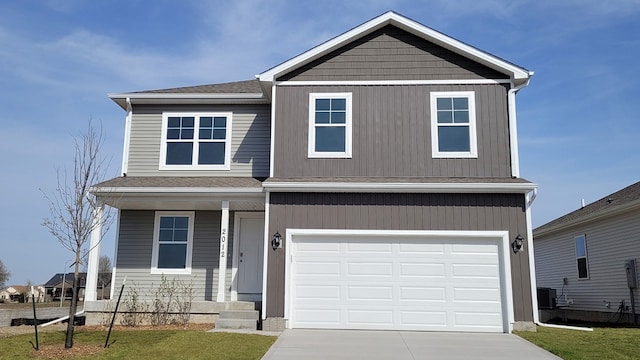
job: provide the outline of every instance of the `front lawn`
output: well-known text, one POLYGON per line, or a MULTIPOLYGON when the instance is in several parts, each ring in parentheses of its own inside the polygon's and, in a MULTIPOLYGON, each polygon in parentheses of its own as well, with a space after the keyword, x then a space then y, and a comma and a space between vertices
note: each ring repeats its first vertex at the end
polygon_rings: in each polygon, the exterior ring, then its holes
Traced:
POLYGON ((603 360, 608 359, 612 360, 625 359, 640 359, 640 329, 634 328, 594 328, 593 332, 580 331, 543 327, 538 327, 536 332, 519 331, 514 333, 566 360, 583 360, 593 359, 603 360))
POLYGON ((200 330, 113 330, 110 340, 111 345, 107 349, 103 348, 107 332, 103 330, 85 330, 77 328, 75 336, 74 347, 70 351, 64 349, 64 332, 51 332, 39 334, 40 342, 40 351, 34 351, 29 341, 34 341, 34 335, 21 335, 0 339, 0 358, 5 359, 133 359, 139 360, 150 359, 260 359, 273 343, 277 337, 268 336, 230 333, 212 333, 200 330))

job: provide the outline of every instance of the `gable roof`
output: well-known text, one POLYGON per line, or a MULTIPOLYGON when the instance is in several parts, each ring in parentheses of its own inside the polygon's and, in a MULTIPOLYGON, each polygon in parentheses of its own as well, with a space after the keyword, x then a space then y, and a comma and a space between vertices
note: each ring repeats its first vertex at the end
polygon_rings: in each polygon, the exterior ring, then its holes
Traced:
POLYGON ((640 208, 640 181, 604 197, 584 207, 569 213, 545 224, 533 230, 534 236, 540 236, 587 222, 614 215, 636 208, 640 208))
POLYGON ((525 83, 532 76, 533 72, 446 35, 392 11, 389 11, 315 47, 255 76, 262 82, 271 83, 279 76, 294 70, 355 40, 388 25, 393 25, 406 31, 484 65, 509 76, 517 85, 525 83))
MULTIPOLYGON (((67 274, 59 273, 55 274, 51 279, 46 282, 43 286, 48 288, 55 287, 59 285, 63 282, 63 277, 65 284, 71 284, 72 286, 74 278, 74 273, 72 272, 67 274)), ((85 287, 86 277, 86 273, 79 273, 79 285, 81 288, 85 287)))
POLYGON ((176 104, 212 103, 218 101, 224 102, 225 104, 234 103, 268 103, 258 80, 247 80, 241 81, 222 83, 152 90, 124 93, 114 93, 107 95, 123 109, 127 110, 127 98, 133 104, 175 103, 176 104))

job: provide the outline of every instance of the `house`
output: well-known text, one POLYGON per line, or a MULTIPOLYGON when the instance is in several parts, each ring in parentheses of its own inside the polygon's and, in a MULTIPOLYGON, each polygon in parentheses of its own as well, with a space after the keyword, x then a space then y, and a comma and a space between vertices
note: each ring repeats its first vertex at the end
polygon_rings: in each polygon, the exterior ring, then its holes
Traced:
MULTIPOLYGON (((49 300, 58 301, 61 299, 61 295, 64 291, 64 300, 71 300, 73 293, 73 286, 75 275, 73 271, 69 273, 58 273, 53 276, 43 285, 49 300)), ((78 274, 79 298, 81 302, 84 298, 87 274, 82 272, 78 274)))
MULTIPOLYGON (((537 316, 531 247, 530 205, 536 185, 520 177, 517 141, 515 94, 529 83, 532 72, 390 11, 263 72, 253 80, 109 95, 126 113, 122 176, 96 185, 91 191, 119 212, 113 285, 119 290, 125 278, 141 295, 159 284, 164 277, 194 284, 193 314, 207 319, 243 300, 253 302, 260 311, 262 329, 307 328, 510 332, 514 329, 532 329, 537 316)), ((99 250, 99 229, 92 240, 87 283, 95 280, 99 250)), ((103 308, 89 291, 85 308, 90 314, 103 308)))
POLYGON ((45 291, 43 286, 33 286, 14 285, 7 287, 0 290, 0 302, 15 302, 19 303, 30 302, 35 298, 35 302, 44 302, 44 297, 45 291), (32 299, 32 295, 34 296, 32 299))
POLYGON ((551 302, 546 301, 547 305, 542 311, 544 318, 562 317, 572 320, 611 322, 634 320, 631 316, 634 306, 636 317, 639 311, 640 299, 638 295, 637 265, 636 261, 640 256, 640 243, 637 238, 640 231, 640 181, 603 198, 560 217, 535 229, 534 236, 537 286, 543 289, 546 296, 551 288, 551 298, 559 297, 560 309, 551 302))

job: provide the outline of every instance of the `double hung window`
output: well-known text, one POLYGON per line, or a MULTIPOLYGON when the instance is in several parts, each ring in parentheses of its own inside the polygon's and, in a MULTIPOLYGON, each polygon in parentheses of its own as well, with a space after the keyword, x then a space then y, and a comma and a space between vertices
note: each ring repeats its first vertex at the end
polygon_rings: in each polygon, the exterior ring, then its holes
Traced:
POLYGON ((191 272, 191 266, 194 220, 194 212, 156 212, 154 231, 154 237, 151 273, 187 274, 191 272))
POLYGON ((309 116, 309 137, 308 156, 311 158, 351 158, 352 144, 352 132, 351 93, 310 93, 309 116))
POLYGON ((204 170, 228 170, 230 161, 231 121, 231 113, 164 113, 163 118, 160 166, 160 170, 187 170, 191 169, 204 170))
POLYGON ((432 153, 434 158, 473 158, 477 157, 476 123, 475 108, 475 97, 474 92, 432 92, 430 97, 431 107, 432 153))

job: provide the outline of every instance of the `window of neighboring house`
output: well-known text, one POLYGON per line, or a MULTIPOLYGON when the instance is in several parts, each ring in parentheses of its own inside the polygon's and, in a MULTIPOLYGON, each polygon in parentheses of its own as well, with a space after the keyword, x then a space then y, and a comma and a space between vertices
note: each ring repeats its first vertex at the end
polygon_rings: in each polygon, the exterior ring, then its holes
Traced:
POLYGON ((194 212, 156 212, 154 232, 154 238, 151 273, 184 274, 190 274, 191 270, 191 264, 193 240, 194 212))
POLYGON ((430 97, 431 109, 431 123, 432 153, 434 158, 477 158, 476 120, 475 111, 475 94, 471 91, 463 92, 432 92, 430 97))
POLYGON ((228 170, 230 166, 231 123, 232 113, 163 113, 160 170, 228 170))
POLYGON ((351 158, 352 154, 352 128, 351 93, 310 93, 309 113, 309 130, 308 157, 313 158, 351 158))
POLYGON ((578 279, 589 279, 588 266, 587 250, 586 241, 586 235, 581 235, 576 237, 575 238, 575 246, 577 266, 578 279))

